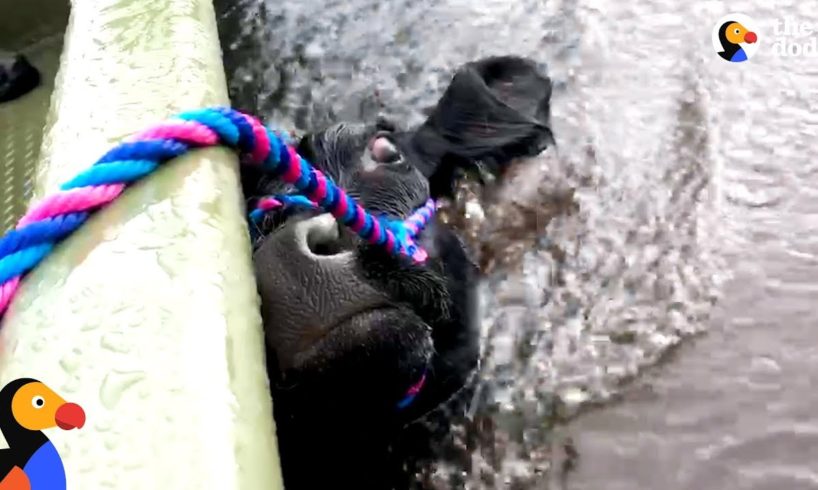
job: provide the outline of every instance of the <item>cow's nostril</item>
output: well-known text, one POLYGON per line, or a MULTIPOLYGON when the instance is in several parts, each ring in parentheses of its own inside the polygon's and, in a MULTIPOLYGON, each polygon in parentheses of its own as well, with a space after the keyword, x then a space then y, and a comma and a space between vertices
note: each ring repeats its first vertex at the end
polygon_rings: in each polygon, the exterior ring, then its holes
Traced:
POLYGON ((333 256, 344 252, 341 241, 339 227, 335 219, 330 214, 325 214, 311 218, 299 224, 302 229, 302 242, 307 252, 312 255, 317 256, 333 256))
POLYGON ((308 238, 308 247, 314 255, 323 256, 330 256, 340 254, 343 250, 340 242, 337 237, 331 237, 324 235, 320 235, 313 233, 308 238))

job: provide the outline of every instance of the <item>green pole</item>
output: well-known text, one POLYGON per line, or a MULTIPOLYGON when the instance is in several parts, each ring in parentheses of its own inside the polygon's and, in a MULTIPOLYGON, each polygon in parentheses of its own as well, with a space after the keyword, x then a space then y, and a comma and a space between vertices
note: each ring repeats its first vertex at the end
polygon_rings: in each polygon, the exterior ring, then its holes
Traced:
MULTIPOLYGON (((46 430, 63 458, 69 489, 133 488, 238 489, 276 489, 282 487, 264 356, 264 342, 236 160, 226 149, 208 149, 182 157, 135 187, 88 223, 27 278, 1 330, 0 382, 22 377, 35 377, 86 410, 88 424, 79 431, 46 430)), ((228 102, 212 0, 73 0, 35 172, 34 200, 40 198, 99 157, 118 140, 183 110, 228 102)), ((5 22, 25 10, 26 2, 0 0, 0 16, 5 22)), ((0 115, 0 133, 12 123, 0 115)), ((26 165, 25 159, 15 158, 14 165, 26 165)))

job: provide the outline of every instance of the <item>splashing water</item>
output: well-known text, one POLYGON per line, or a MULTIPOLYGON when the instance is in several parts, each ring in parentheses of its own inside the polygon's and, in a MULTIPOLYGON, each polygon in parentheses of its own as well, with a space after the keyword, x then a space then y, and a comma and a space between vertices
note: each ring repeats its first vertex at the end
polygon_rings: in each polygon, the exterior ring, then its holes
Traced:
MULTIPOLYGON (((278 2, 247 0, 219 9, 233 104, 280 126, 304 131, 338 120, 370 120, 383 111, 406 126, 419 123, 440 95, 456 66, 482 56, 509 53, 531 57, 547 65, 554 84, 552 121, 558 145, 534 160, 518 164, 500 187, 483 189, 464 182, 458 199, 440 214, 463 232, 487 277, 482 285, 484 349, 480 389, 452 444, 463 453, 419 478, 419 485, 434 488, 564 488, 578 449, 556 435, 582 410, 623 399, 629 387, 691 337, 720 329, 725 317, 741 317, 760 297, 749 293, 723 307, 719 301, 725 283, 758 267, 745 252, 748 248, 773 246, 782 227, 776 213, 792 208, 797 189, 810 191, 814 165, 807 158, 816 127, 793 122, 815 108, 815 92, 803 92, 811 66, 760 52, 755 62, 781 77, 780 87, 773 90, 757 68, 733 66, 719 59, 710 45, 711 24, 726 13, 718 2, 652 2, 631 6, 601 1, 430 1, 278 2), (766 161, 771 154, 800 165, 797 173, 766 161), (783 127, 794 145, 772 142, 783 127), (756 227, 753 218, 777 227, 756 227), (775 124, 753 114, 769 114, 775 124)), ((792 216, 786 255, 803 267, 815 262, 804 237, 812 222, 807 211, 792 216)), ((625 470, 619 483, 593 473, 592 464, 580 470, 575 483, 599 481, 607 488, 654 488, 667 477, 646 466, 641 473, 653 473, 652 485, 638 486, 625 470)), ((666 459, 683 460, 690 449, 659 432, 666 459)), ((742 5, 759 20, 775 18, 782 11, 759 1, 742 5)), ((739 372, 746 359, 724 357, 714 372, 739 372)), ((737 458, 737 480, 757 470, 757 460, 737 458)), ((685 379, 685 386, 705 386, 711 373, 699 374, 700 379, 685 379)), ((810 19, 815 15, 792 2, 788 11, 810 19)), ((804 295, 790 294, 795 310, 807 308, 804 295)), ((701 418, 701 431, 718 435, 720 428, 701 418)), ((612 453, 601 457, 630 464, 635 462, 612 453)), ((699 488, 713 486, 713 479, 700 482, 699 488)), ((809 335, 793 342, 815 342, 809 335)))

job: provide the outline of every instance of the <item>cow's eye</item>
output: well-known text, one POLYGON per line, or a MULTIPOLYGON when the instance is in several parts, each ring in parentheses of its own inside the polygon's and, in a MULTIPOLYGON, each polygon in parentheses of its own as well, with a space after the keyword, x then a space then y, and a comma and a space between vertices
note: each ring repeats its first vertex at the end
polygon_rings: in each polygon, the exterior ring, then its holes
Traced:
POLYGON ((393 143, 387 138, 383 136, 376 136, 373 140, 370 147, 371 159, 379 163, 398 163, 401 159, 401 153, 393 143))

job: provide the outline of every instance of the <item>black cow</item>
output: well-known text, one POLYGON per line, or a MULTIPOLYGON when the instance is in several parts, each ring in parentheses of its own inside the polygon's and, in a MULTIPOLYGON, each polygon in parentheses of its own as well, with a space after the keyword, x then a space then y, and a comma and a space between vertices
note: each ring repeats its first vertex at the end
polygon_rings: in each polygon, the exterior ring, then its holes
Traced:
MULTIPOLYGON (((410 264, 364 243, 326 214, 298 212, 273 213, 263 224, 264 237, 255 245, 254 260, 268 345, 268 362, 285 485, 288 489, 359 488, 394 488, 405 474, 410 459, 419 457, 420 447, 408 447, 402 435, 408 425, 443 404, 463 387, 479 362, 479 339, 476 313, 478 272, 459 237, 445 225, 433 221, 419 239, 431 256, 424 266, 410 264), (425 382, 414 401, 404 408, 398 406, 409 388, 425 375, 425 382)), ((419 127, 404 132, 383 120, 370 125, 341 123, 301 138, 297 151, 336 181, 372 213, 404 218, 431 197, 451 196, 454 180, 467 168, 479 165, 499 175, 511 159, 538 154, 554 141, 548 124, 551 82, 530 60, 514 57, 492 57, 462 66, 429 118, 419 127)), ((242 177, 246 196, 288 192, 288 187, 246 172, 242 177)))

